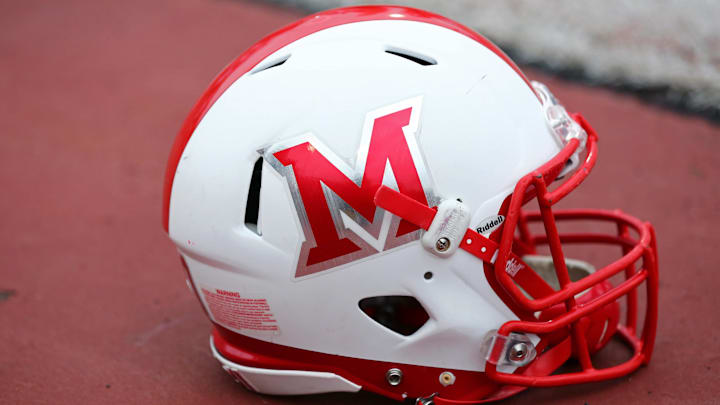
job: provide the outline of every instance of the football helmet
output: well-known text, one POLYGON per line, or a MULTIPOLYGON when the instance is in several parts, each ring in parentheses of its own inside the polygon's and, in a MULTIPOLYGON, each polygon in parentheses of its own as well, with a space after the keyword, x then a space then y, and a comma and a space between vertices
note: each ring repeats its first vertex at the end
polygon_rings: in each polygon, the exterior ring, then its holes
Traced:
POLYGON ((655 241, 652 225, 618 211, 552 209, 584 180, 597 160, 597 134, 580 114, 569 114, 545 86, 528 80, 515 64, 488 40, 454 21, 422 11, 403 7, 367 6, 332 10, 309 16, 261 40, 229 65, 210 86, 190 113, 173 145, 167 169, 164 193, 164 226, 180 254, 191 286, 213 324, 210 347, 224 369, 249 390, 269 394, 299 394, 367 390, 398 400, 427 404, 466 404, 501 399, 531 386, 558 386, 620 377, 649 362, 656 332, 658 275, 655 241), (621 363, 597 368, 594 355, 614 337, 626 343, 632 353, 621 363), (614 246, 597 267, 584 260, 566 258, 564 252, 585 247, 614 246), (588 231, 597 224, 605 231, 588 231))

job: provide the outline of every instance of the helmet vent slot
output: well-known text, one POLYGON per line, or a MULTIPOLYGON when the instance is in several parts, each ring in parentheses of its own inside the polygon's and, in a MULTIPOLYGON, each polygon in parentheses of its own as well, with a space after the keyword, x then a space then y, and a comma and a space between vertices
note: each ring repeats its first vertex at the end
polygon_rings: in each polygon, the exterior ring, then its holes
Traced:
POLYGON ((359 301, 359 307, 366 315, 379 324, 391 330, 396 333, 406 336, 412 335, 424 325, 429 320, 429 316, 423 307, 414 297, 408 296, 376 296, 365 298, 359 301))
POLYGON ((255 233, 261 236, 261 232, 258 226, 260 195, 262 176, 263 158, 261 157, 255 161, 250 181, 250 183, 246 205, 244 222, 246 227, 255 233))
POLYGON ((286 55, 282 57, 269 62, 262 65, 254 69, 251 73, 251 75, 257 74, 257 73, 271 69, 282 65, 289 59, 291 55, 286 55))
POLYGON ((408 60, 423 66, 436 65, 437 61, 433 58, 423 55, 419 53, 393 47, 390 47, 385 50, 386 53, 400 57, 408 60))

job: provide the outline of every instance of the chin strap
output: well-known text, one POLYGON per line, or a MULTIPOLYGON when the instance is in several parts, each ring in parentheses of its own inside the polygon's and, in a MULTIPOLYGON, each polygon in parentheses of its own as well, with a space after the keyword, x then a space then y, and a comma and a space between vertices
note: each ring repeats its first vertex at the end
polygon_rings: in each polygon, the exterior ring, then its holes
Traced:
MULTIPOLYGON (((431 208, 395 190, 383 185, 376 192, 374 200, 376 205, 427 231, 433 224, 438 212, 437 208, 431 208)), ((505 266, 505 270, 517 284, 531 296, 536 299, 548 296, 555 292, 547 283, 518 256, 510 252, 508 259, 505 266)), ((467 228, 458 247, 464 250, 485 262, 495 265, 500 245, 471 229, 467 228)))

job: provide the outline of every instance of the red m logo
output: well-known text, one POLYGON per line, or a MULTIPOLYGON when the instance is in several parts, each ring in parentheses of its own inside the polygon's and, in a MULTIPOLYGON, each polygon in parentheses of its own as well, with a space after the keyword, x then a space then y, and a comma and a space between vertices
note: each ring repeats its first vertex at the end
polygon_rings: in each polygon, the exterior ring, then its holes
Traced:
POLYGON ((312 135, 308 134, 271 146, 263 151, 266 160, 286 178, 305 237, 298 259, 296 277, 304 276, 344 264, 419 239, 418 228, 376 207, 373 201, 376 192, 383 182, 424 204, 435 203, 430 176, 417 143, 416 136, 422 99, 418 97, 367 114, 355 167, 351 167, 312 135))

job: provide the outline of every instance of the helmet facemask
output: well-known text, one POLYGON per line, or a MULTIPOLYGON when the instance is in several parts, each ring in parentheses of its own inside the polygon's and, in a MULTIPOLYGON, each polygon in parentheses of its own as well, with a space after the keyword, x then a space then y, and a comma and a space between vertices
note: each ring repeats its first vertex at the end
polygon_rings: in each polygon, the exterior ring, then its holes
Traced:
MULTIPOLYGON (((624 375, 649 362, 653 347, 656 327, 658 275, 654 231, 651 225, 616 210, 554 210, 553 207, 581 183, 591 171, 597 158, 597 135, 580 114, 568 115, 544 86, 536 84, 548 114, 548 123, 563 144, 561 151, 543 166, 521 178, 499 210, 505 221, 486 238, 469 228, 459 247, 483 260, 485 275, 495 291, 520 319, 507 322, 496 331, 491 331, 481 343, 485 349, 487 364, 485 370, 488 377, 497 383, 516 386, 554 386, 604 380, 624 375), (622 254, 618 259, 597 269, 587 262, 566 258, 563 249, 580 245, 616 246, 622 254), (590 356, 605 346, 613 336, 617 336, 632 349, 632 356, 621 364, 596 369, 590 356), (558 231, 578 223, 607 224, 616 232, 599 233, 558 231), (572 357, 580 363, 581 370, 550 375, 572 357), (639 289, 645 284, 644 322, 639 323, 639 289), (526 211, 522 208, 533 200, 539 204, 539 212, 526 211), (550 255, 537 255, 544 248, 550 255), (620 300, 624 305, 621 323, 620 300)), ((427 229, 434 219, 436 209, 424 207, 384 186, 375 197, 378 205, 427 229)))

